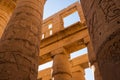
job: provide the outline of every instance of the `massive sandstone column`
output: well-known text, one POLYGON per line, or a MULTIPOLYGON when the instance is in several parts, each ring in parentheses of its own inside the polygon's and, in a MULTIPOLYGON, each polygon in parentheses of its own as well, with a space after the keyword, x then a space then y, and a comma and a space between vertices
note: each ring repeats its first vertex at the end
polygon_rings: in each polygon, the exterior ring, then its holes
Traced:
POLYGON ((87 22, 87 24, 89 31, 91 39, 95 53, 96 57, 96 62, 97 60, 99 70, 103 80, 120 80, 120 0, 81 0, 82 5, 83 9, 87 22))
POLYGON ((93 68, 94 72, 94 76, 95 80, 102 80, 102 79, 98 66, 98 62, 97 64, 95 53, 93 49, 93 45, 92 47, 91 40, 87 45, 88 53, 88 57, 90 62, 90 66, 93 68))
POLYGON ((53 56, 53 76, 54 80, 71 80, 72 79, 71 70, 70 62, 69 61, 67 53, 66 55, 63 48, 61 48, 52 52, 53 56))
POLYGON ((94 67, 94 74, 95 80, 103 80, 100 73, 98 66, 98 63, 96 62, 95 61, 93 65, 94 67))
POLYGON ((0 80, 36 80, 37 78, 38 57, 39 51, 41 28, 42 20, 43 8, 45 1, 46 0, 18 0, 16 8, 5 30, 2 37, 1 36, 0 45, 0 80))
POLYGON ((72 80, 85 80, 84 75, 81 71, 75 71, 77 72, 73 72, 72 75, 73 76, 72 80))
POLYGON ((85 73, 83 68, 79 65, 75 66, 72 66, 72 80, 85 80, 85 76, 84 78, 85 73))
POLYGON ((0 37, 1 37, 4 30, 6 26, 13 11, 16 5, 15 6, 15 1, 11 0, 0 0, 0 37))

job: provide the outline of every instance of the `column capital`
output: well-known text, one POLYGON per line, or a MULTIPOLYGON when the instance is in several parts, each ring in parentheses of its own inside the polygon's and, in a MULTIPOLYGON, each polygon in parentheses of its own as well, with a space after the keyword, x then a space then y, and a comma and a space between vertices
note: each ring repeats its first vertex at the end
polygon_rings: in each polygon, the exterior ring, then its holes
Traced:
POLYGON ((60 48, 59 48, 55 50, 54 49, 51 53, 51 56, 54 57, 56 55, 63 54, 67 56, 67 57, 71 57, 70 56, 66 50, 66 49, 62 47, 60 48))

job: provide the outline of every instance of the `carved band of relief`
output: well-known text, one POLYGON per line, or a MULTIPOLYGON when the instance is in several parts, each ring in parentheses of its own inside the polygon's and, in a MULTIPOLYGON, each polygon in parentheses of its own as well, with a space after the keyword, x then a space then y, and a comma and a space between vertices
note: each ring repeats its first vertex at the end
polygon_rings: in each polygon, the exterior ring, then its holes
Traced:
POLYGON ((98 4, 103 12, 105 17, 106 22, 108 22, 108 23, 115 19, 119 16, 120 16, 120 8, 116 6, 115 2, 113 1, 115 0, 99 0, 99 3, 98 4))
POLYGON ((116 32, 112 32, 114 33, 110 35, 106 40, 106 42, 105 40, 99 49, 96 56, 97 56, 97 60, 100 66, 101 66, 108 63, 116 64, 120 64, 120 27, 116 32))

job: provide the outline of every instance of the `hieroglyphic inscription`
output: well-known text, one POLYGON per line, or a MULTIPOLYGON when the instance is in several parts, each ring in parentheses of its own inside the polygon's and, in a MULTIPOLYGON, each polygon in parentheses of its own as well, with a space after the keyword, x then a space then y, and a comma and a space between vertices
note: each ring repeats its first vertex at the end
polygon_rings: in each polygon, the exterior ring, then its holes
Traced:
POLYGON ((120 16, 120 8, 118 8, 113 0, 100 0, 98 4, 102 10, 104 14, 106 22, 110 23, 108 22, 110 22, 119 16, 120 16))
POLYGON ((88 29, 91 36, 91 39, 95 39, 95 35, 94 34, 100 26, 99 23, 98 13, 95 8, 95 4, 96 2, 97 1, 93 0, 91 3, 89 12, 87 16, 86 16, 88 23, 88 29))
MULTIPOLYGON (((38 58, 40 42, 40 38, 42 19, 43 7, 45 0, 25 0, 18 0, 16 9, 15 10, 10 20, 7 25, 3 35, 1 38, 0 43, 0 80, 36 80, 37 76, 38 58), (23 3, 25 4, 22 4, 23 3)), ((9 7, 11 7, 9 3, 8 1, 9 7)), ((3 1, 5 0, 1 0, 3 1)), ((13 0, 15 1, 17 0, 13 0)), ((6 2, 7 4, 7 1, 6 2)))
POLYGON ((104 41, 100 48, 99 48, 97 56, 97 59, 100 65, 101 66, 105 64, 110 63, 116 64, 120 63, 120 36, 119 38, 120 34, 120 30, 119 28, 116 32, 112 32, 114 33, 110 35, 106 40, 107 41, 104 41))

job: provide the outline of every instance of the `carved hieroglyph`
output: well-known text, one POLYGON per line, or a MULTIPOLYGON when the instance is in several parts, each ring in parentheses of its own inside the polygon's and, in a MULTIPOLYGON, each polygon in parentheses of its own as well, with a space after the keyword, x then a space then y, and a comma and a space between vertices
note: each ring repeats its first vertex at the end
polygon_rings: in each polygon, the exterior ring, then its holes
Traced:
POLYGON ((120 4, 120 0, 85 0, 87 1, 81 0, 82 5, 85 16, 87 21, 87 25, 89 30, 90 35, 93 45, 95 52, 96 57, 98 64, 98 66, 100 70, 103 80, 119 80, 120 78, 119 73, 120 75, 120 4))

